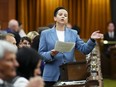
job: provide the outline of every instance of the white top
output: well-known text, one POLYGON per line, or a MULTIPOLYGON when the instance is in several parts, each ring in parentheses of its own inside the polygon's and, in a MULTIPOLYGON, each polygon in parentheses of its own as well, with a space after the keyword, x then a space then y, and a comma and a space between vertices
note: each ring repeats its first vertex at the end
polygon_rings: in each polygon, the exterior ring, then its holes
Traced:
POLYGON ((22 28, 19 32, 20 37, 22 37, 26 36, 26 34, 22 28))
POLYGON ((14 83, 13 86, 16 87, 27 87, 27 86, 29 82, 26 78, 22 77, 18 78, 14 83))
POLYGON ((110 38, 114 38, 114 32, 108 32, 110 38))
POLYGON ((57 36, 59 41, 65 42, 64 41, 64 31, 62 31, 56 30, 57 36))
POLYGON ((0 80, 0 84, 3 84, 4 82, 1 78, 0 80))

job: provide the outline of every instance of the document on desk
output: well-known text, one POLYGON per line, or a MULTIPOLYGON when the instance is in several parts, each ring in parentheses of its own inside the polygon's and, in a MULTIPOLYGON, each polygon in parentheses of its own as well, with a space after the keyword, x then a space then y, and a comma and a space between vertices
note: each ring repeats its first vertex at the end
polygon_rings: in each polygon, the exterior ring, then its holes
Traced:
POLYGON ((74 42, 65 42, 57 41, 55 45, 55 50, 61 52, 69 52, 74 48, 75 44, 74 42))

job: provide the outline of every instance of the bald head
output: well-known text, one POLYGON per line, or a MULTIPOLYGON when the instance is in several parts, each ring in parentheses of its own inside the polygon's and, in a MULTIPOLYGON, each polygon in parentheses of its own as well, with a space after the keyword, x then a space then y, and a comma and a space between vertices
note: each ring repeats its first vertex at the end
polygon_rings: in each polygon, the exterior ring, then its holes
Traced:
POLYGON ((8 24, 8 28, 12 29, 13 31, 18 32, 19 28, 18 23, 18 21, 14 19, 13 19, 11 20, 10 20, 8 24))

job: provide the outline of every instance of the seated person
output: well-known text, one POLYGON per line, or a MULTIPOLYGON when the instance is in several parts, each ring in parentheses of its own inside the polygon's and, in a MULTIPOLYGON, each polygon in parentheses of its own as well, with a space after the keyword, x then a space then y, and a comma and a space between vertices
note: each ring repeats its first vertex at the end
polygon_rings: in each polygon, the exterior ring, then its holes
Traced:
POLYGON ((6 30, 7 33, 11 33, 14 34, 16 41, 17 42, 16 45, 18 45, 20 41, 20 37, 21 38, 19 34, 19 30, 18 21, 14 19, 13 19, 11 20, 10 20, 8 24, 8 28, 6 30))
POLYGON ((9 33, 7 35, 6 33, 4 40, 5 40, 15 45, 16 45, 16 40, 13 34, 9 33))
POLYGON ((25 77, 26 79, 30 79, 30 77, 39 76, 41 73, 40 69, 41 59, 42 58, 38 53, 38 52, 31 48, 22 47, 24 48, 20 48, 17 54, 17 60, 20 66, 17 68, 17 72, 18 76, 25 77))
POLYGON ((26 47, 30 48, 31 46, 31 39, 27 37, 22 37, 19 44, 19 48, 26 47))
MULTIPOLYGON (((115 26, 113 22, 109 22, 107 26, 107 31, 108 29, 107 33, 104 34, 104 40, 111 41, 116 41, 116 37, 115 26)), ((107 55, 108 57, 109 53, 110 47, 114 46, 111 44, 106 44, 105 46, 104 44, 104 49, 105 55, 107 55)))
MULTIPOLYGON (((16 57, 17 47, 14 45, 6 41, 2 40, 0 40, 0 78, 3 82, 3 85, 6 85, 2 87, 16 87, 14 86, 15 84, 16 83, 12 83, 12 78, 13 80, 16 76, 16 69, 19 65, 16 59, 16 57), (4 82, 7 83, 9 84, 4 84, 4 82)), ((25 81, 27 79, 21 78, 19 79, 22 81, 21 85, 24 81, 25 83, 26 85, 27 83, 25 81)), ((20 81, 16 82, 18 81, 15 82, 18 83, 20 86, 19 82, 20 81)), ((23 85, 22 87, 24 87, 23 85)))
POLYGON ((31 39, 32 42, 34 38, 38 35, 40 34, 36 31, 32 31, 28 33, 27 36, 28 37, 31 39))

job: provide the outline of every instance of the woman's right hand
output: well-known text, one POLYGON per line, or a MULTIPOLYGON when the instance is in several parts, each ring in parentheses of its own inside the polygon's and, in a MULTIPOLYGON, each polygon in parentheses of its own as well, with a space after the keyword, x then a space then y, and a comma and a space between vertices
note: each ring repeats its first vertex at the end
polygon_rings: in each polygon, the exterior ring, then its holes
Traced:
POLYGON ((52 55, 50 56, 54 56, 58 54, 59 52, 53 49, 53 51, 52 49, 50 54, 52 55))

